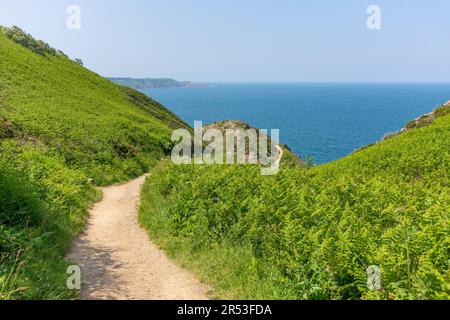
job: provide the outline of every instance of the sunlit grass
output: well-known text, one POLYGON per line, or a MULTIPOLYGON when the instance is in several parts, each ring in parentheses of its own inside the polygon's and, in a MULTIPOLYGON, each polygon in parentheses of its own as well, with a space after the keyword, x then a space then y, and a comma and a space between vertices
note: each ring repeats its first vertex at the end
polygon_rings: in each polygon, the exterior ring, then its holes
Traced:
POLYGON ((94 185, 105 185, 127 180, 144 173, 170 150, 170 136, 172 129, 186 126, 181 120, 168 110, 137 91, 119 86, 84 68, 64 55, 29 37, 24 37, 23 44, 30 49, 9 40, 0 32, 0 299, 70 299, 76 297, 76 293, 66 289, 66 270, 68 263, 63 260, 72 240, 82 229, 85 223, 89 206, 100 196, 94 185))
POLYGON ((152 237, 180 263, 194 270, 200 278, 213 287, 213 295, 221 298, 282 299, 450 299, 450 192, 449 175, 450 151, 450 116, 447 108, 438 108, 432 124, 418 126, 335 162, 312 168, 285 166, 277 176, 262 177, 257 168, 249 166, 176 166, 168 163, 159 167, 147 181, 142 192, 143 200, 140 212, 141 221, 152 237), (380 266, 382 290, 372 291, 367 288, 367 268, 373 265, 380 266))

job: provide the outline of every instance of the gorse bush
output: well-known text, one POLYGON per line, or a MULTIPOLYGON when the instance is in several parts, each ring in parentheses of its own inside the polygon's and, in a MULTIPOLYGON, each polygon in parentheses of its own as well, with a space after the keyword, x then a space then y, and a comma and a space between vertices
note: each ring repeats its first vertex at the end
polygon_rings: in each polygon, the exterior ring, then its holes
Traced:
POLYGON ((219 297, 249 298, 318 299, 450 299, 450 194, 449 183, 450 143, 450 115, 443 115, 428 126, 412 130, 367 148, 338 161, 309 169, 285 166, 277 176, 262 177, 257 168, 250 166, 177 166, 169 164, 160 167, 147 182, 142 192, 144 198, 140 212, 141 221, 153 237, 177 259, 196 270, 204 280, 213 284, 219 297), (381 290, 369 290, 367 270, 371 265, 381 268, 381 290))
POLYGON ((151 99, 145 99, 136 91, 117 85, 84 68, 41 41, 37 41, 17 27, 0 31, 0 299, 63 299, 75 297, 75 293, 66 289, 67 263, 63 260, 72 240, 84 227, 89 206, 100 196, 93 185, 104 185, 126 180, 148 171, 150 166, 167 154, 172 128, 187 127, 178 117, 151 99))

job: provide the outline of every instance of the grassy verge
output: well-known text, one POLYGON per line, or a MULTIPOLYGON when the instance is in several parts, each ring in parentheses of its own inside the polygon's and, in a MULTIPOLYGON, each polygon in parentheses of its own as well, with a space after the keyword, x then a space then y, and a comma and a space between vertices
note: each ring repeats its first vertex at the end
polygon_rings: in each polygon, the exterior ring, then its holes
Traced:
POLYGON ((183 267, 194 271, 201 281, 212 286, 211 299, 261 299, 278 298, 274 293, 275 289, 272 283, 265 278, 258 261, 253 254, 251 246, 243 245, 237 246, 230 243, 212 243, 200 246, 195 244, 190 237, 175 235, 172 231, 169 210, 165 204, 172 199, 162 195, 161 184, 158 180, 159 172, 166 165, 162 162, 159 167, 148 179, 142 190, 143 198, 140 209, 140 224, 147 229, 153 241, 166 251, 169 257, 183 267))
POLYGON ((76 292, 70 291, 66 288, 66 276, 67 264, 64 260, 64 256, 70 246, 72 238, 82 230, 90 203, 99 198, 99 194, 81 171, 68 169, 60 159, 46 156, 31 148, 25 148, 13 142, 2 142, 0 146, 2 156, 0 166, 0 299, 67 299, 76 297, 76 292))

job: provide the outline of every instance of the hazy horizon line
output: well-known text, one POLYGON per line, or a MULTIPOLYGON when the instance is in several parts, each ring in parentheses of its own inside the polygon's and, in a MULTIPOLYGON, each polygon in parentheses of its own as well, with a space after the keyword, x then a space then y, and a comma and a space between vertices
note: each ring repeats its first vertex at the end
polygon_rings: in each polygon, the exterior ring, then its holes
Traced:
POLYGON ((332 81, 324 80, 257 80, 180 80, 176 77, 164 76, 133 77, 133 76, 104 76, 107 78, 124 78, 140 80, 149 79, 169 79, 174 80, 180 82, 191 82, 195 84, 443 84, 441 85, 450 84, 450 80, 444 81, 393 81, 389 80, 375 81, 366 80, 368 81, 342 81, 336 80, 332 81))

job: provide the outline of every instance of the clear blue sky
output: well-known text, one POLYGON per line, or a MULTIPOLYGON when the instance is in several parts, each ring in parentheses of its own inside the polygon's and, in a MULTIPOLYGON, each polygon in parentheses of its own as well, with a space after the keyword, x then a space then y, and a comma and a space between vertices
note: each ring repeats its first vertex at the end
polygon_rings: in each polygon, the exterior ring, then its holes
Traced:
POLYGON ((9 26, 15 24, 73 57, 82 58, 87 67, 105 76, 160 77, 172 77, 179 80, 241 82, 251 81, 372 82, 386 81, 401 82, 450 82, 450 0, 341 0, 129 0, 0 0, 0 24, 9 26), (66 29, 67 5, 78 4, 82 11, 82 29, 77 31, 66 29), (382 15, 382 29, 378 31, 366 29, 367 7, 372 4, 379 5, 382 15))

